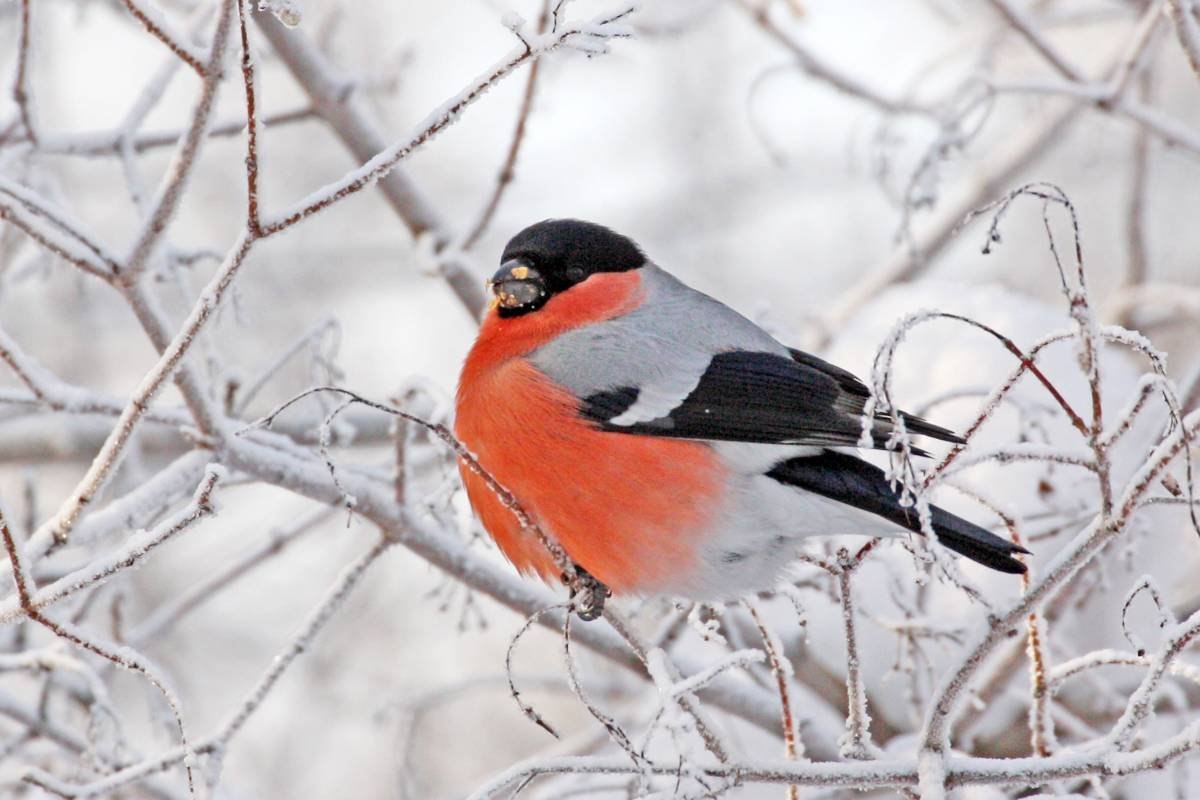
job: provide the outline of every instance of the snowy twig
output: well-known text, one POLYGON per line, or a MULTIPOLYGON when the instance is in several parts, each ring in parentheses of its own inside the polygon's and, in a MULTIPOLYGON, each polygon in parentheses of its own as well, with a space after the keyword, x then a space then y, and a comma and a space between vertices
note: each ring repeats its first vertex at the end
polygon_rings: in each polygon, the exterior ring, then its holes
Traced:
POLYGON ((259 205, 258 115, 255 82, 254 58, 252 54, 247 27, 246 0, 236 0, 241 54, 240 66, 243 79, 246 109, 247 155, 245 160, 247 187, 247 215, 246 226, 250 235, 257 238, 262 235, 259 205))
POLYGON ((877 540, 872 540, 865 545, 852 557, 846 548, 839 550, 837 561, 838 568, 837 581, 846 648, 846 674, 847 706, 846 731, 841 743, 842 757, 853 760, 866 760, 876 757, 877 750, 871 739, 869 727, 871 719, 867 709, 867 701, 858 646, 851 578, 855 570, 862 562, 864 556, 870 551, 877 540))
MULTIPOLYGON (((792 670, 786 661, 786 657, 775 644, 774 636, 753 604, 746 599, 743 604, 759 630, 768 662, 779 692, 785 756, 791 762, 802 756, 802 748, 793 712, 788 683, 792 670)), ((791 785, 788 789, 788 800, 799 800, 799 786, 791 785)))
POLYGON ((173 53, 199 75, 203 77, 208 75, 213 67, 213 62, 208 60, 188 43, 186 37, 173 30, 161 13, 154 9, 146 8, 140 0, 120 0, 149 33, 159 40, 173 53))
POLYGON ((19 0, 17 5, 18 23, 18 33, 16 66, 12 89, 12 97, 17 107, 22 126, 29 140, 36 145, 38 141, 38 137, 33 118, 33 112, 27 84, 31 45, 31 24, 30 20, 32 0, 19 0))

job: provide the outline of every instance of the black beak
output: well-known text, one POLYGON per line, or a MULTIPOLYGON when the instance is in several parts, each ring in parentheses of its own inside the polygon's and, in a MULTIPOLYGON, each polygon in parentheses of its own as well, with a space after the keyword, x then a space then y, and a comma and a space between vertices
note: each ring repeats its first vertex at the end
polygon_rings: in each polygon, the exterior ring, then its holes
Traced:
POLYGON ((528 310, 532 310, 541 304, 547 296, 545 283, 540 273, 521 258, 516 258, 503 263, 498 270, 487 283, 493 294, 500 313, 528 310))

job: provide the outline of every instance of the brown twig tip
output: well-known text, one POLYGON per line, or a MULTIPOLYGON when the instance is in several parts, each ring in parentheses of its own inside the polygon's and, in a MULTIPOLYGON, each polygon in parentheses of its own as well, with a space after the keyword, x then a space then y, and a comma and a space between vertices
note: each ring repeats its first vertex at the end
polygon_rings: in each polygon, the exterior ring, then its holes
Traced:
POLYGON ((539 609, 530 614, 510 640, 505 654, 505 673, 511 698, 518 706, 524 716, 556 739, 561 738, 558 732, 529 704, 525 702, 516 686, 516 681, 513 668, 513 660, 518 643, 532 627, 536 623, 545 615, 558 611, 564 611, 570 614, 570 604, 558 604, 539 609))

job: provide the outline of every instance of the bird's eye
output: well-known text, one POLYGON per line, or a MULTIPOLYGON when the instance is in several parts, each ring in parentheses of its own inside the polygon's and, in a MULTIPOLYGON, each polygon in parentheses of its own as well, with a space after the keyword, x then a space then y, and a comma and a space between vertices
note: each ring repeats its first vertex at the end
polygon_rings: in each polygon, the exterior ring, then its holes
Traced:
POLYGON ((576 266, 572 266, 567 269, 566 276, 570 283, 574 284, 583 280, 585 276, 585 272, 583 268, 576 266))

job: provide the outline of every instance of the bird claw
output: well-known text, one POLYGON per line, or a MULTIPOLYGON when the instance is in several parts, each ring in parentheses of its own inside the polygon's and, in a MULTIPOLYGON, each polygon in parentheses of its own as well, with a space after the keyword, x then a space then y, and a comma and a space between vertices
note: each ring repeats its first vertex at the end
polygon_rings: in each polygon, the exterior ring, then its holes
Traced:
POLYGON ((612 593, 609 588, 581 567, 576 566, 574 576, 564 573, 561 580, 570 587, 570 605, 580 620, 586 622, 590 622, 602 616, 606 600, 612 593))

